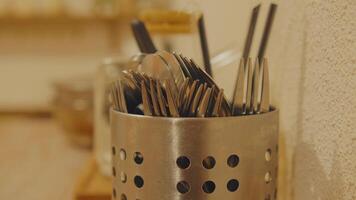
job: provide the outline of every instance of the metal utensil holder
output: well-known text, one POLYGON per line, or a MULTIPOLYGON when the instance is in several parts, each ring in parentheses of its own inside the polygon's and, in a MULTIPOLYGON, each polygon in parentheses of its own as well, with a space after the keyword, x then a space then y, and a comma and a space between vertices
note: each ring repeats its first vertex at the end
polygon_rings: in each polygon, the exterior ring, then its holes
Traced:
POLYGON ((276 198, 276 194, 278 163, 278 111, 274 110, 268 113, 235 117, 205 118, 168 118, 141 116, 122 113, 112 110, 111 115, 112 148, 113 160, 113 199, 126 200, 240 200, 268 200, 276 198))

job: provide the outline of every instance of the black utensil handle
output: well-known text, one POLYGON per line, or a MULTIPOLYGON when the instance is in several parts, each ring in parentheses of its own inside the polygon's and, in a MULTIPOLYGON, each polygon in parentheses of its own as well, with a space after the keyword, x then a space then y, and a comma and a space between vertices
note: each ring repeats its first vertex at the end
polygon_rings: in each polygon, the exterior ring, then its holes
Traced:
POLYGON ((278 6, 275 4, 271 4, 270 6, 268 15, 264 29, 264 30, 262 38, 260 45, 258 54, 259 62, 261 63, 263 60, 267 46, 270 34, 272 28, 275 15, 278 6))
POLYGON ((157 50, 146 27, 144 23, 142 21, 138 20, 135 20, 131 22, 131 27, 134 34, 134 36, 141 52, 144 53, 155 53, 157 50))
POLYGON ((254 8, 251 15, 248 32, 246 37, 245 42, 243 53, 242 55, 245 60, 247 60, 249 56, 251 47, 252 45, 254 34, 258 19, 258 17, 261 5, 259 5, 255 7, 254 8))
POLYGON ((206 32, 204 18, 202 14, 198 20, 198 26, 200 39, 202 52, 205 69, 206 72, 211 76, 212 76, 212 71, 211 67, 209 50, 208 45, 207 37, 206 32))

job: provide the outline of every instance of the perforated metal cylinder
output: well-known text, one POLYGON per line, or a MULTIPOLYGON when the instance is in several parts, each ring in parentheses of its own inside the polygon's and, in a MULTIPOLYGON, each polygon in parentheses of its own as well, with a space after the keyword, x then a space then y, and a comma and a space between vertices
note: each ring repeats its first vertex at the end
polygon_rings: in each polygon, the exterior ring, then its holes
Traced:
POLYGON ((241 199, 258 200, 266 200, 275 199, 278 163, 278 110, 263 114, 237 117, 215 118, 167 118, 140 116, 111 111, 112 152, 113 156, 113 199, 126 200, 233 200, 241 199))

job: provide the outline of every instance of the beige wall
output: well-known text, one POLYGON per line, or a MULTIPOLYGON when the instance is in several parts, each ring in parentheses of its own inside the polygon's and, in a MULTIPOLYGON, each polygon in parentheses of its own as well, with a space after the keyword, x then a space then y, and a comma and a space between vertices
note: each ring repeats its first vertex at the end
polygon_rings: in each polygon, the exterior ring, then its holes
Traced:
POLYGON ((294 194, 297 199, 335 199, 352 200, 356 199, 356 86, 356 4, 355 0, 323 1, 319 0, 305 3, 306 32, 304 41, 305 47, 302 78, 303 96, 300 111, 302 115, 299 126, 301 130, 298 134, 296 144, 294 164, 295 164, 294 179, 295 189, 294 194))
POLYGON ((281 110, 282 144, 285 143, 286 162, 282 163, 282 168, 286 167, 285 176, 282 176, 282 182, 287 181, 287 197, 282 190, 283 199, 298 199, 309 200, 319 199, 323 200, 334 199, 352 200, 356 198, 356 130, 355 124, 356 118, 356 75, 355 45, 356 37, 356 28, 355 24, 356 12, 356 1, 350 0, 330 1, 320 0, 306 1, 280 1, 280 7, 273 36, 272 36, 269 56, 271 63, 274 100, 281 110))
MULTIPOLYGON (((356 2, 352 0, 341 0, 337 1, 327 0, 287 0, 278 2, 279 8, 269 46, 267 54, 270 61, 273 101, 280 109, 281 121, 281 156, 279 184, 280 186, 279 199, 314 200, 333 200, 337 199, 348 200, 356 199, 356 80, 356 23, 356 2)), ((213 52, 231 41, 238 48, 242 48, 247 22, 239 24, 239 20, 248 21, 249 14, 248 10, 259 1, 250 2, 244 1, 223 1, 231 7, 222 9, 220 1, 207 0, 203 2, 203 7, 206 14, 210 44, 213 52), (227 22, 232 22, 234 18, 237 22, 230 33, 231 28, 227 22), (221 14, 224 10, 231 14, 221 14)), ((256 50, 264 20, 260 20, 258 27, 252 54, 256 56, 256 50)), ((259 19, 265 19, 266 5, 259 19)), ((265 5, 270 1, 263 1, 265 5)))

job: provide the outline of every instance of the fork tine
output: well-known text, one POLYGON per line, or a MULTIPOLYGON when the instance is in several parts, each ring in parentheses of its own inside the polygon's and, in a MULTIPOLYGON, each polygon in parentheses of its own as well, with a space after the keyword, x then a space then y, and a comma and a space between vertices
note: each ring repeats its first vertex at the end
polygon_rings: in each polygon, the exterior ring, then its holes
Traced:
POLYGON ((204 84, 200 84, 197 90, 194 95, 194 97, 191 103, 189 111, 189 116, 195 116, 200 100, 203 93, 204 84))
POLYGON ((179 91, 178 100, 178 108, 181 109, 182 107, 183 104, 184 106, 184 96, 186 91, 189 86, 190 79, 188 77, 183 83, 179 91))
POLYGON ((141 81, 141 85, 142 99, 144 111, 144 115, 152 116, 153 113, 152 110, 150 101, 147 89, 144 81, 141 81))
POLYGON ((211 97, 212 88, 208 88, 205 93, 204 96, 203 96, 199 106, 197 110, 197 117, 206 117, 207 113, 208 107, 211 97))
POLYGON ((194 80, 190 88, 189 89, 188 93, 188 97, 185 103, 184 107, 183 111, 182 109, 183 114, 187 114, 189 113, 189 109, 190 105, 193 100, 195 92, 198 86, 199 82, 198 80, 194 80))
POLYGON ((252 96, 252 81, 253 75, 252 62, 250 57, 247 62, 247 83, 246 98, 246 102, 245 106, 244 113, 250 113, 252 110, 251 100, 252 96))
POLYGON ((223 96, 223 91, 222 88, 219 92, 215 102, 214 107, 212 114, 212 117, 219 117, 219 115, 221 108, 223 96))
POLYGON ((168 104, 169 106, 170 116, 175 117, 179 117, 179 113, 175 102, 174 99, 171 88, 169 80, 165 80, 166 90, 168 104))
POLYGON ((136 83, 136 82, 131 72, 127 71, 123 71, 123 79, 128 87, 129 87, 133 90, 137 89, 135 88, 140 88, 140 85, 136 83))
POLYGON ((260 82, 260 71, 259 58, 257 58, 255 62, 254 72, 253 75, 252 90, 252 94, 251 103, 252 107, 250 113, 251 114, 260 112, 259 111, 259 100, 260 82))
POLYGON ((215 102, 218 95, 219 94, 214 93, 216 92, 216 86, 214 85, 211 89, 210 99, 209 99, 206 116, 210 117, 211 115, 212 117, 212 114, 214 107, 215 102))
POLYGON ((158 101, 157 96, 156 90, 155 83, 152 78, 149 79, 150 87, 149 85, 150 89, 150 92, 151 100, 153 107, 154 114, 155 116, 159 116, 161 115, 158 101))
POLYGON ((162 86, 159 80, 156 80, 157 93, 157 97, 160 109, 161 114, 165 117, 169 116, 168 115, 167 113, 166 104, 167 104, 164 96, 163 95, 162 86))
POLYGON ((263 71, 261 97, 261 102, 260 109, 261 113, 269 112, 270 110, 270 94, 269 79, 268 62, 266 58, 264 58, 263 61, 263 71))
POLYGON ((244 81, 245 69, 244 61, 243 57, 240 61, 239 69, 238 71, 238 75, 235 86, 232 104, 232 114, 235 115, 239 115, 243 114, 243 110, 244 104, 243 102, 244 98, 244 87, 245 79, 244 81))
POLYGON ((173 54, 178 62, 182 70, 185 77, 188 78, 192 78, 190 72, 189 74, 189 69, 188 71, 187 67, 181 57, 175 53, 173 53, 173 54))
POLYGON ((187 107, 189 104, 190 91, 194 82, 193 80, 192 82, 190 78, 189 81, 187 85, 187 86, 183 92, 182 90, 183 94, 183 95, 181 103, 179 113, 180 111, 181 116, 185 116, 184 115, 186 111, 187 107))

